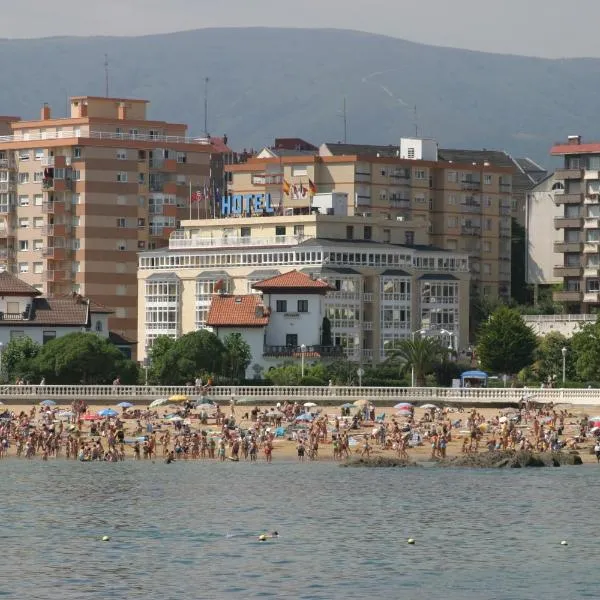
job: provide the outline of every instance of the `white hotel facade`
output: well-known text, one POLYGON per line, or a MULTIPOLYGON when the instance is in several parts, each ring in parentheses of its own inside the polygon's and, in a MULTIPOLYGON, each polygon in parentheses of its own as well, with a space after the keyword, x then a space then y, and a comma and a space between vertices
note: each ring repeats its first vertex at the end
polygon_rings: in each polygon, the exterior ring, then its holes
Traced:
MULTIPOLYGON (((156 336, 167 335, 173 338, 204 327, 213 295, 219 292, 238 295, 260 293, 251 286, 270 277, 296 270, 326 281, 334 289, 325 296, 325 313, 331 323, 333 345, 342 347, 348 359, 361 365, 382 361, 394 342, 421 330, 441 336, 444 343, 459 350, 468 346, 469 308, 469 279, 468 256, 464 253, 439 249, 428 245, 428 234, 423 224, 382 218, 326 214, 281 216, 248 216, 182 222, 183 229, 172 234, 169 247, 139 254, 138 283, 138 356, 142 361, 156 336)), ((298 319, 297 311, 286 312, 277 319, 298 319)), ((265 352, 287 344, 283 338, 278 344, 265 344, 265 352)))

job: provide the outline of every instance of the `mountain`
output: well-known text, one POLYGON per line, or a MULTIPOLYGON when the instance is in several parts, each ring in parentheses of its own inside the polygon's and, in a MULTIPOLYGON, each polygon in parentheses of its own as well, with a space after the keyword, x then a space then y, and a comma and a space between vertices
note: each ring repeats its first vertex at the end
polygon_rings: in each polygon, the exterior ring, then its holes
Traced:
POLYGON ((527 155, 548 165, 548 150, 552 143, 571 134, 583 134, 586 139, 600 138, 600 121, 595 117, 600 103, 600 59, 554 60, 484 53, 424 45, 388 37, 354 31, 317 29, 219 28, 141 37, 69 37, 21 40, 0 40, 0 114, 17 114, 27 119, 37 116, 42 102, 50 102, 55 116, 65 115, 67 95, 105 95, 104 54, 110 55, 110 96, 144 98, 152 101, 150 117, 188 123, 194 135, 204 129, 204 77, 209 77, 209 130, 213 135, 228 134, 233 148, 262 147, 277 137, 301 137, 315 143, 343 140, 342 100, 347 100, 348 140, 354 142, 388 144, 415 133, 415 105, 419 135, 433 137, 444 147, 503 149, 515 156, 527 155))

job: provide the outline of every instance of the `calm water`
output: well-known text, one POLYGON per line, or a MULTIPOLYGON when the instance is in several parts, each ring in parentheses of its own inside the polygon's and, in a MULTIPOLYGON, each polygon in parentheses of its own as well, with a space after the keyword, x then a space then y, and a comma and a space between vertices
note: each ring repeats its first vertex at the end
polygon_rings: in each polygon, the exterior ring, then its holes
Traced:
POLYGON ((600 549, 597 520, 600 491, 600 468, 589 467, 507 471, 342 469, 333 464, 264 464, 151 463, 95 464, 0 461, 0 545, 0 598, 76 600, 114 598, 133 599, 258 598, 355 599, 373 598, 506 600, 599 598, 600 549), (265 543, 257 542, 258 533, 276 528, 282 537, 265 543), (416 546, 406 545, 408 536, 416 538, 416 546), (111 542, 100 542, 102 535, 111 535, 111 542), (564 538, 570 546, 559 545, 564 538))

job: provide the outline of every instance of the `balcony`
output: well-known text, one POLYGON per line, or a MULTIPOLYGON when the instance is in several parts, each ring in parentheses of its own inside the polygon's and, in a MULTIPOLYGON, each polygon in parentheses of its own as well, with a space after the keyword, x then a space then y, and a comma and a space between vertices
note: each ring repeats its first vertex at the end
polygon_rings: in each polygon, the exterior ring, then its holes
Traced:
POLYGON ((588 194, 590 195, 585 195, 584 200, 584 205, 596 205, 600 204, 600 196, 597 194, 588 194))
POLYGON ((371 321, 363 321, 362 326, 363 329, 367 331, 369 331, 373 329, 373 322, 371 321))
POLYGON ((599 252, 600 248, 599 242, 590 241, 586 241, 583 246, 583 253, 588 254, 596 254, 599 252))
POLYGON ((556 265, 553 271, 554 277, 581 277, 583 270, 582 266, 574 266, 556 265))
POLYGON ((7 193, 11 191, 15 191, 16 189, 16 184, 13 180, 8 182, 4 181, 0 183, 0 193, 7 193))
POLYGON ((461 233, 464 235, 480 235, 481 233, 481 227, 479 226, 470 226, 464 225, 462 226, 461 227, 461 233))
POLYGON ((374 293, 364 293, 362 294, 363 302, 369 303, 372 303, 374 300, 374 293))
POLYGON ((499 183, 499 191, 502 193, 508 193, 512 191, 512 184, 510 183, 499 183))
POLYGON ((581 291, 558 291, 553 293, 553 300, 556 302, 581 302, 583 295, 581 291))
POLYGON ((66 205, 63 201, 59 201, 55 200, 56 201, 46 201, 42 203, 42 213, 47 214, 53 214, 55 215, 64 214, 66 210, 66 205))
POLYGON ((366 173, 356 172, 355 175, 355 182, 358 183, 370 183, 371 178, 371 174, 370 173, 366 173))
POLYGON ((44 280, 48 282, 54 282, 65 281, 66 277, 66 270, 48 270, 44 272, 44 280))
POLYGON ((50 258, 54 260, 65 260, 67 255, 67 248, 61 247, 47 246, 42 248, 42 256, 46 258, 50 258))
POLYGON ((41 166, 45 167, 49 167, 64 168, 71 165, 71 158, 64 156, 50 156, 41 158, 41 166))
POLYGON ((301 358, 303 354, 306 357, 340 357, 344 356, 344 348, 340 346, 330 346, 313 345, 309 346, 305 346, 304 352, 301 346, 264 346, 263 351, 263 356, 284 357, 292 357, 301 358))
POLYGON ((42 233, 47 236, 52 237, 64 237, 70 230, 70 225, 62 224, 49 224, 42 227, 42 233))
POLYGON ((0 215, 6 215, 15 210, 15 205, 12 203, 2 203, 4 204, 0 204, 0 215))
POLYGON ((567 180, 582 179, 582 169, 557 169, 555 172, 555 179, 560 180, 567 180))
POLYGON ((15 250, 11 248, 0 248, 0 261, 7 262, 5 261, 13 260, 15 257, 15 250))
POLYGON ((356 292, 335 291, 327 293, 327 300, 345 300, 360 301, 361 296, 360 293, 356 292))
POLYGON ((374 356, 373 351, 372 349, 362 349, 361 353, 362 355, 363 360, 368 361, 372 361, 374 356))
POLYGON ((259 247, 282 246, 292 246, 296 245, 310 238, 301 235, 293 236, 255 237, 246 236, 242 237, 218 237, 214 238, 206 237, 197 237, 185 238, 181 237, 182 232, 178 231, 173 234, 169 241, 169 250, 180 249, 211 248, 230 247, 259 247))
POLYGON ((481 211, 481 204, 479 203, 468 202, 466 203, 461 203, 460 205, 462 209, 464 212, 473 213, 477 213, 481 211))
POLYGON ((595 278, 599 276, 600 274, 600 266, 588 266, 584 268, 583 275, 585 277, 591 277, 595 278))
POLYGON ((580 204, 583 200, 583 194, 579 193, 573 193, 569 194, 554 194, 554 201, 556 205, 571 204, 580 204))
POLYGON ((19 313, 14 313, 0 312, 0 320, 5 321, 21 321, 27 318, 28 314, 27 312, 19 313))
POLYGON ((462 190, 473 190, 473 191, 477 190, 477 191, 481 189, 481 181, 462 180, 461 185, 462 190))
POLYGON ((596 304, 600 303, 600 293, 596 292, 586 292, 583 296, 583 302, 585 303, 589 303, 596 304))
POLYGON ((583 242, 572 242, 558 241, 554 242, 553 251, 556 253, 568 253, 581 252, 583 248, 583 242))
POLYGON ((584 223, 583 225, 584 229, 596 229, 600 228, 600 218, 594 217, 587 217, 584 219, 584 223))
POLYGON ((580 229, 583 224, 583 217, 554 217, 554 225, 555 229, 568 228, 573 228, 580 229))
POLYGON ((47 191, 64 192, 72 190, 72 180, 68 179, 62 179, 46 178, 42 180, 42 186, 43 190, 47 191))

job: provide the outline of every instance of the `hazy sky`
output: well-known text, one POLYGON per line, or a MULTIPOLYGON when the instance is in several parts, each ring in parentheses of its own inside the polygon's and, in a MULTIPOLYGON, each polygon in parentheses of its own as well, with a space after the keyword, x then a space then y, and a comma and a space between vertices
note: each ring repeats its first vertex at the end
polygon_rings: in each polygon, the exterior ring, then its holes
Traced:
POLYGON ((597 30, 600 19, 600 1, 592 0, 500 0, 493 2, 482 0, 276 0, 53 0, 0 0, 0 37, 8 38, 65 35, 138 35, 208 27, 247 26, 328 27, 369 31, 425 43, 487 51, 550 57, 600 56, 600 35, 597 30))

